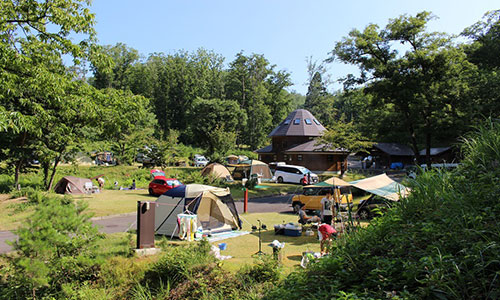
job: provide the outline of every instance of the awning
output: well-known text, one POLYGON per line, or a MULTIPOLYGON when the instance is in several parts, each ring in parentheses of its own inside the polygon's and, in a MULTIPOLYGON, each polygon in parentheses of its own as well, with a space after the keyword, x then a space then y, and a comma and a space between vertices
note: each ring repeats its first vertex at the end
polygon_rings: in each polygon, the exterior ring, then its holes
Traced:
POLYGON ((363 179, 350 182, 351 185, 355 187, 376 195, 383 197, 390 200, 397 201, 402 197, 406 197, 409 193, 410 189, 401 184, 396 182, 390 178, 384 173, 384 174, 379 175, 363 179))

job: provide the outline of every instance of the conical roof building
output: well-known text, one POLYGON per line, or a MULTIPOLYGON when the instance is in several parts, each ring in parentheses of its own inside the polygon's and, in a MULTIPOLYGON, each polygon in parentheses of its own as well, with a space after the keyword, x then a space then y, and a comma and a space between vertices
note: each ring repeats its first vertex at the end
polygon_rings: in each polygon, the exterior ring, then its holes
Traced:
POLYGON ((284 162, 288 164, 304 166, 313 171, 339 171, 346 162, 348 152, 344 149, 330 149, 324 145, 318 143, 315 139, 321 136, 326 129, 308 110, 302 109, 297 109, 289 114, 268 136, 272 139, 272 144, 263 148, 256 150, 259 155, 259 160, 267 163, 274 162, 284 162))

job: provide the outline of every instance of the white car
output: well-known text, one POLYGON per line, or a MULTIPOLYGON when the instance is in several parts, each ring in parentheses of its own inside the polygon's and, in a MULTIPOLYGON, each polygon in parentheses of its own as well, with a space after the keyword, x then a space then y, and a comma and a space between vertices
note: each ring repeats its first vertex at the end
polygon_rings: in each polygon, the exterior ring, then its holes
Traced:
POLYGON ((194 159, 195 167, 205 167, 209 162, 209 160, 203 156, 196 156, 194 159))
POLYGON ((290 183, 307 184, 311 184, 318 183, 319 179, 317 175, 306 168, 301 166, 291 165, 277 165, 274 175, 278 183, 288 182, 290 183), (305 179, 310 181, 308 182, 303 180, 305 179))

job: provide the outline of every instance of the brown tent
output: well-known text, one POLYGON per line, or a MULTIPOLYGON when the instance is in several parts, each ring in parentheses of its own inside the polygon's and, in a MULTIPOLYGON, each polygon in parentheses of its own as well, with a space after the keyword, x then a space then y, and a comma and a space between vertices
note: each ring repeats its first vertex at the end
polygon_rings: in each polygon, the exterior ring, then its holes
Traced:
POLYGON ((232 181, 233 180, 229 171, 226 167, 221 164, 217 163, 212 163, 203 168, 201 172, 202 176, 208 176, 212 174, 217 178, 223 179, 228 181, 232 181))
POLYGON ((54 189, 56 193, 63 194, 82 194, 89 193, 91 190, 93 185, 91 180, 86 178, 81 178, 70 176, 66 176, 61 179, 56 185, 54 189))
POLYGON ((273 181, 273 175, 268 165, 262 161, 256 160, 249 160, 241 162, 241 164, 237 165, 233 172, 233 179, 240 180, 244 178, 251 178, 254 174, 258 176, 263 181, 273 181))

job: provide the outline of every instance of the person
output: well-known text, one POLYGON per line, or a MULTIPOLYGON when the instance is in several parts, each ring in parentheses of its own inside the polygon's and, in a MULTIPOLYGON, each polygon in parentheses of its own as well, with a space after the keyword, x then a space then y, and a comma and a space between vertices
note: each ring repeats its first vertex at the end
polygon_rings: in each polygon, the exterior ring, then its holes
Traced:
POLYGON ((103 177, 100 177, 97 179, 99 187, 100 188, 102 189, 104 186, 105 181, 103 177))
POLYGON ((130 188, 130 190, 135 190, 136 188, 136 184, 135 179, 134 179, 130 188))
POLYGON ((305 225, 305 224, 310 223, 318 222, 320 221, 319 217, 315 216, 307 216, 306 212, 305 211, 305 204, 301 204, 301 208, 298 213, 299 215, 299 219, 298 223, 305 225))
POLYGON ((304 186, 308 184, 307 178, 307 174, 304 174, 303 178, 302 179, 302 183, 304 186))
POLYGON ((307 184, 311 184, 311 174, 309 171, 307 174, 307 184))
POLYGON ((332 239, 332 235, 336 234, 337 232, 331 225, 327 224, 321 224, 318 229, 318 238, 320 241, 320 249, 321 255, 327 254, 329 253, 330 243, 332 239))
POLYGON ((333 213, 332 209, 333 203, 332 193, 329 189, 325 197, 320 201, 321 207, 321 217, 323 221, 323 223, 332 225, 332 219, 333 213))

